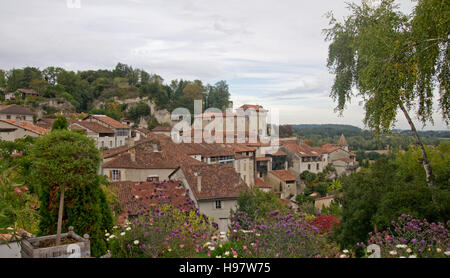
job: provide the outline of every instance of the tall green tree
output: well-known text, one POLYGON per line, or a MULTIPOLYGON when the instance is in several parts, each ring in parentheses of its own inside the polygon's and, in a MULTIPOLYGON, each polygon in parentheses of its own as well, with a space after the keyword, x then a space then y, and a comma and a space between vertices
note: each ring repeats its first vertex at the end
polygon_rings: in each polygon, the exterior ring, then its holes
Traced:
POLYGON ((52 131, 57 130, 67 130, 68 128, 68 122, 66 118, 62 116, 58 116, 56 120, 54 122, 52 126, 52 131))
POLYGON ((100 185, 101 178, 97 173, 101 158, 93 140, 77 132, 65 130, 56 130, 38 139, 34 145, 31 152, 32 160, 31 175, 34 183, 40 187, 40 211, 41 220, 39 226, 41 235, 55 234, 63 229, 67 230, 69 226, 73 226, 76 233, 82 235, 86 233, 90 235, 91 245, 91 254, 97 257, 106 253, 106 243, 104 239, 104 230, 112 227, 112 216, 107 204, 105 196, 100 185))
MULTIPOLYGON (((423 125, 432 120, 434 91, 437 82, 439 89, 440 99, 439 108, 447 124, 449 117, 448 82, 449 22, 450 2, 439 0, 419 0, 412 15, 403 14, 393 0, 382 0, 380 4, 374 7, 369 0, 364 0, 361 5, 349 4, 351 15, 339 23, 330 12, 330 29, 325 30, 327 40, 331 41, 328 58, 328 67, 335 77, 331 95, 338 103, 337 109, 342 113, 348 101, 354 96, 352 89, 356 88, 365 103, 365 124, 378 133, 387 133, 394 126, 399 109, 403 113, 409 124, 422 153, 422 163, 426 173, 428 186, 435 187, 434 176, 424 145, 418 133, 410 114, 416 108, 418 118, 423 125)), ((433 201, 437 197, 433 193, 433 201)))

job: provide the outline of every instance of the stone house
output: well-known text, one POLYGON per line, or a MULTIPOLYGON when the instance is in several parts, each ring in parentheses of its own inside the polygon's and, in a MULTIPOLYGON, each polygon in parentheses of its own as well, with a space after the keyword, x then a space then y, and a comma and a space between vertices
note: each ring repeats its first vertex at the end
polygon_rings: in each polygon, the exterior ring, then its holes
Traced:
POLYGON ((241 191, 248 188, 231 165, 218 165, 198 164, 196 165, 184 165, 177 169, 170 175, 170 179, 181 181, 189 191, 190 198, 194 201, 195 205, 200 212, 213 219, 219 225, 219 231, 227 232, 230 222, 230 209, 236 210, 237 206, 237 199, 241 191))
POLYGON ((119 147, 125 145, 128 139, 131 138, 131 128, 128 126, 107 116, 103 115, 90 115, 83 119, 83 121, 90 122, 95 122, 101 125, 114 131, 114 140, 110 146, 104 146, 108 148, 112 148, 119 147))
POLYGON ((50 130, 37 126, 27 121, 0 119, 0 140, 9 141, 14 141, 20 138, 24 138, 28 136, 35 137, 41 136, 47 134, 50 130))
POLYGON ((0 107, 0 119, 13 120, 27 121, 31 123, 33 123, 33 118, 35 114, 28 109, 24 107, 14 104, 10 105, 9 105, 2 107, 0 107))
POLYGON ((267 183, 271 185, 272 191, 280 195, 280 198, 289 199, 297 195, 297 182, 296 178, 290 171, 286 170, 274 170, 268 172, 267 179, 267 183))
POLYGON ((94 140, 98 149, 105 148, 112 148, 116 142, 115 135, 115 131, 100 124, 96 122, 81 121, 77 121, 69 124, 69 129, 74 130, 80 130, 88 137, 94 139, 94 140))

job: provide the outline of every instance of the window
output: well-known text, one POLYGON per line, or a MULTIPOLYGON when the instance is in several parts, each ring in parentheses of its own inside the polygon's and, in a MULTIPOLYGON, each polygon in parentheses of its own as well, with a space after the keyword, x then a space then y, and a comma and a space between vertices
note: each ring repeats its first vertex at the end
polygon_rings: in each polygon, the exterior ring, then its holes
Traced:
POLYGON ((11 115, 7 115, 7 117, 6 115, 7 119, 11 119, 11 115))
POLYGON ((113 146, 113 141, 110 141, 110 148, 114 147, 113 146))
POLYGON ((308 164, 308 170, 311 170, 311 166, 312 165, 308 164))
POLYGON ((216 200, 218 201, 215 201, 215 208, 217 209, 221 209, 222 207, 221 201, 220 200, 216 200))
POLYGON ((106 142, 102 141, 101 144, 102 149, 104 147, 104 143, 106 142))
POLYGON ((128 129, 117 129, 116 132, 116 136, 128 136, 128 129))
POLYGON ((147 177, 147 182, 150 182, 159 181, 159 176, 149 176, 151 177, 147 177))
POLYGON ((316 166, 316 170, 319 170, 319 163, 317 163, 316 166))
POLYGON ((118 170, 112 170, 112 180, 114 181, 118 181, 120 178, 120 171, 118 170))
POLYGON ((122 146, 122 140, 119 140, 119 146, 122 146))

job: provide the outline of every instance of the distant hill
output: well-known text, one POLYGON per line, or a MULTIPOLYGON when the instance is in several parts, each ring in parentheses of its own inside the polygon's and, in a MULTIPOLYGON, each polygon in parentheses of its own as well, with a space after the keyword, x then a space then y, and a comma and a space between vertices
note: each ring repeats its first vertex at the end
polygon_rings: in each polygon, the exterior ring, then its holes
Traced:
POLYGON ((361 131, 362 129, 358 127, 350 125, 332 124, 297 124, 295 125, 290 125, 294 128, 303 129, 322 128, 337 129, 342 130, 346 130, 361 131))

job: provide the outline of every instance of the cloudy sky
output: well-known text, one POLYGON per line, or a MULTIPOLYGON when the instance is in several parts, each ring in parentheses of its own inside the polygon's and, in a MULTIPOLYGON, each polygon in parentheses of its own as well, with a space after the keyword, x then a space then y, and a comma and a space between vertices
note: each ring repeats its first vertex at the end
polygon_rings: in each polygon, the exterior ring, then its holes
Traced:
MULTIPOLYGON (((160 75, 168 82, 173 79, 198 79, 212 84, 220 80, 228 81, 235 108, 245 103, 257 104, 279 110, 281 123, 343 123, 364 127, 362 122, 364 111, 357 99, 353 100, 342 118, 332 111, 335 105, 328 95, 333 79, 326 67, 328 44, 325 40, 321 30, 327 26, 326 12, 333 11, 338 18, 343 18, 347 13, 345 2, 340 0, 229 0, 225 1, 209 0, 45 0, 34 1, 17 0, 0 2, 0 69, 29 66, 44 68, 48 66, 59 66, 73 70, 97 69, 104 68, 112 69, 119 61, 160 75)), ((439 114, 435 114, 435 125, 425 129, 447 129, 441 120, 439 114)), ((403 11, 410 11, 413 5, 410 0, 400 0, 403 11)), ((397 128, 408 128, 406 121, 399 117, 397 128)))

